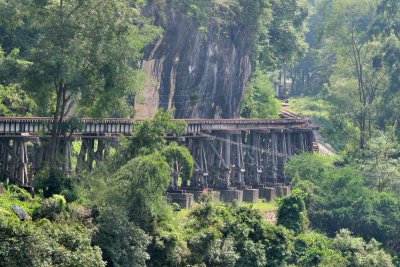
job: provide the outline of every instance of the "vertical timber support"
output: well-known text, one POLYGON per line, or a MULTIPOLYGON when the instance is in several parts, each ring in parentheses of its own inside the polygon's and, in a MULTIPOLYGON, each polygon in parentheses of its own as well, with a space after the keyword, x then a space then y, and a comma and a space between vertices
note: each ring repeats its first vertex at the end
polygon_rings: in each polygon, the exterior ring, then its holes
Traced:
POLYGON ((4 139, 0 139, 0 144, 1 160, 0 165, 1 163, 0 176, 0 182, 6 182, 7 179, 9 174, 8 171, 8 163, 9 153, 6 148, 7 144, 8 146, 9 140, 5 138, 4 139))
POLYGON ((65 172, 67 175, 68 176, 72 175, 73 171, 72 166, 72 142, 70 141, 65 141, 67 142, 63 145, 65 146, 64 151, 64 168, 65 172))
POLYGON ((236 133, 236 153, 237 167, 237 171, 239 183, 240 186, 243 187, 245 186, 244 174, 245 172, 244 159, 243 150, 242 137, 242 133, 238 133, 237 135, 236 133))
POLYGON ((2 154, 1 159, 1 179, 4 183, 8 179, 10 183, 15 184, 22 186, 29 186, 31 175, 29 164, 29 161, 27 139, 19 137, 11 138, 0 139, 1 149, 2 154))
POLYGON ((226 134, 225 135, 224 150, 224 157, 225 163, 228 167, 228 168, 225 173, 225 181, 226 187, 228 190, 231 186, 231 145, 231 135, 228 133, 226 134))

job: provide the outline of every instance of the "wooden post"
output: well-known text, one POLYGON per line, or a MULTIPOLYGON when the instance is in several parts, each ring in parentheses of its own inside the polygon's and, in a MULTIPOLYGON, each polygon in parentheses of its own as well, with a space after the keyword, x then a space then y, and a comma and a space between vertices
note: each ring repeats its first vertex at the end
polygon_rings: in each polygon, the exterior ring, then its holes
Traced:
POLYGON ((6 182, 6 181, 8 177, 9 153, 7 150, 6 146, 9 141, 10 140, 6 139, 2 142, 0 142, 1 148, 1 176, 0 178, 2 182, 6 182))
POLYGON ((94 142, 95 140, 91 138, 89 139, 86 140, 86 141, 88 145, 88 149, 87 150, 88 154, 87 165, 88 170, 92 170, 93 168, 93 163, 95 160, 94 147, 95 143, 94 142))
POLYGON ((224 148, 224 158, 225 162, 229 169, 225 171, 225 177, 226 187, 229 189, 231 185, 231 136, 230 134, 226 134, 225 137, 226 140, 224 148))
POLYGON ((272 175, 273 183, 276 183, 277 179, 277 168, 278 154, 278 140, 277 135, 276 133, 272 133, 272 137, 271 141, 272 145, 272 154, 273 152, 272 159, 272 175))
POLYGON ((106 144, 104 139, 99 138, 98 140, 97 138, 97 149, 95 153, 95 157, 96 163, 97 164, 104 160, 105 156, 105 150, 106 144))
POLYGON ((65 145, 64 156, 64 169, 67 176, 73 175, 72 174, 73 170, 72 169, 72 143, 71 141, 67 141, 64 145, 65 145))
POLYGON ((304 136, 302 132, 300 134, 300 146, 301 152, 305 152, 305 145, 304 136))
POLYGON ((85 170, 86 168, 86 164, 87 148, 88 150, 87 145, 84 138, 82 138, 82 142, 80 152, 78 158, 76 169, 77 174, 78 173, 85 170))
POLYGON ((236 134, 236 153, 237 167, 239 182, 240 185, 243 186, 245 185, 244 180, 244 176, 243 171, 244 173, 243 158, 242 143, 242 139, 241 134, 236 134))
POLYGON ((204 144, 204 140, 201 140, 201 148, 203 163, 202 169, 201 178, 202 189, 207 188, 208 188, 207 175, 208 177, 208 163, 206 153, 207 148, 204 144))

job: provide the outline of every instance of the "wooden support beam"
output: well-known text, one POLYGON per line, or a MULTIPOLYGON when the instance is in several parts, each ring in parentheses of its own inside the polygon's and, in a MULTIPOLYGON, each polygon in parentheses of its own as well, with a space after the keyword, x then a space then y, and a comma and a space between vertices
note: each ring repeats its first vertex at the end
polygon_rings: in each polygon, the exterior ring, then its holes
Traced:
POLYGON ((226 187, 229 189, 231 185, 231 144, 231 135, 229 134, 225 134, 225 138, 226 140, 224 146, 224 159, 226 166, 229 166, 227 171, 225 173, 225 179, 226 187))
POLYGON ((230 167, 226 164, 225 160, 222 156, 220 152, 216 149, 214 145, 210 142, 209 145, 213 151, 220 161, 220 164, 226 169, 230 169, 230 167))
POLYGON ((6 145, 3 143, 8 142, 8 138, 7 141, 4 140, 4 142, 0 142, 1 152, 1 166, 0 181, 5 182, 6 182, 7 179, 9 174, 8 169, 9 162, 8 160, 9 156, 8 151, 6 148, 6 145))
POLYGON ((69 176, 72 175, 73 170, 72 167, 72 143, 71 141, 67 141, 64 145, 65 145, 64 154, 64 169, 65 173, 69 176))

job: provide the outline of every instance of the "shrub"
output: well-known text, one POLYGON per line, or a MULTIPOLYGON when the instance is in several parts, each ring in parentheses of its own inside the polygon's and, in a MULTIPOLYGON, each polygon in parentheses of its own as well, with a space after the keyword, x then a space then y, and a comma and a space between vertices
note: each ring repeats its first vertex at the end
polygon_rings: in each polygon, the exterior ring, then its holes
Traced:
POLYGON ((95 267, 105 266, 105 262, 102 261, 101 250, 97 247, 91 245, 91 231, 84 227, 53 223, 46 219, 41 220, 37 222, 22 222, 19 220, 0 216, 0 266, 91 266, 95 267))
POLYGON ((42 204, 36 211, 34 215, 34 218, 46 218, 50 220, 59 220, 66 216, 66 212, 67 204, 65 198, 61 195, 55 195, 51 198, 48 198, 43 200, 42 204))
POLYGON ((33 200, 33 198, 31 194, 27 191, 26 190, 15 185, 10 185, 9 187, 9 191, 12 197, 13 197, 21 201, 27 201, 32 202, 33 200))
POLYGON ((61 170, 54 168, 47 168, 38 173, 34 179, 33 184, 37 191, 42 191, 45 198, 48 198, 55 194, 60 194, 63 189, 68 188, 72 188, 68 178, 65 176, 61 170))
POLYGON ((108 262, 110 266, 127 266, 138 267, 145 266, 146 260, 148 260, 149 256, 146 250, 150 240, 149 236, 142 230, 133 223, 128 220, 128 216, 123 211, 116 209, 112 209, 102 210, 96 221, 98 228, 93 240, 94 244, 98 245, 102 250, 104 259, 108 262))
POLYGON ((285 198, 280 201, 279 204, 277 220, 278 220, 278 224, 283 226, 288 229, 293 230, 297 234, 303 232, 307 229, 308 225, 308 221, 306 208, 304 200, 306 196, 304 192, 299 189, 295 189, 292 194, 285 198))

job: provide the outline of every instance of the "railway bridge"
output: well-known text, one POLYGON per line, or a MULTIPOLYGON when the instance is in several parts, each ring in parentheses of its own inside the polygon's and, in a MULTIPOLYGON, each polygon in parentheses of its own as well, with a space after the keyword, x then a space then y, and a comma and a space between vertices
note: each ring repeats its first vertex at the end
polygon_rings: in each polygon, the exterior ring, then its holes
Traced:
MULTIPOLYGON (((195 161, 195 172, 189 185, 185 184, 179 186, 195 188, 200 190, 206 188, 244 188, 259 187, 267 184, 286 183, 284 164, 288 158, 296 154, 313 151, 314 145, 313 132, 316 128, 308 120, 293 118, 289 119, 194 119, 178 120, 187 122, 187 129, 185 134, 179 137, 173 136, 166 136, 166 140, 173 140, 188 147, 195 161)), ((0 180, 6 180, 24 186, 29 186, 35 174, 41 168, 43 156, 46 152, 46 145, 49 141, 52 125, 52 118, 36 118, 0 117, 0 180)), ((62 138, 62 153, 64 157, 65 170, 70 173, 84 169, 90 169, 110 154, 110 146, 115 145, 121 136, 130 136, 141 120, 119 119, 82 119, 78 122, 81 124, 80 130, 73 130, 68 137, 62 138), (81 141, 80 151, 75 156, 72 150, 73 141, 81 141), (76 164, 72 164, 74 156, 76 164)), ((171 188, 178 188, 177 176, 171 183, 171 188)))

